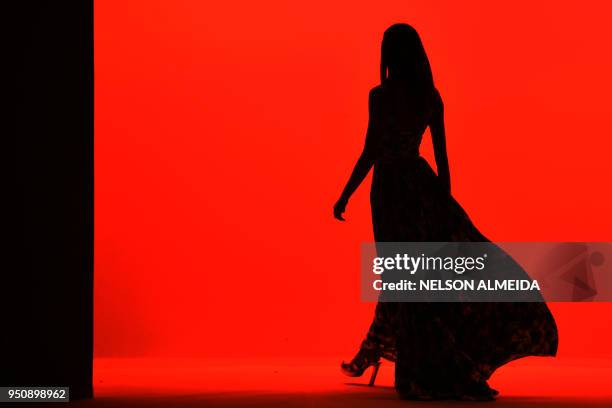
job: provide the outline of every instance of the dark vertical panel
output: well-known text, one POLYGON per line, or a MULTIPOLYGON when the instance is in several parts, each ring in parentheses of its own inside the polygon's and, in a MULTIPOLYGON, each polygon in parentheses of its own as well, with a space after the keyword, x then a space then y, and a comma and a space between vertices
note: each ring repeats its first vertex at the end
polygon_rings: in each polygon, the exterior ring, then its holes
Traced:
POLYGON ((71 386, 71 398, 90 397, 92 392, 93 304, 93 0, 64 0, 55 1, 22 2, 4 9, 5 28, 5 63, 10 69, 5 81, 10 107, 5 129, 8 139, 11 182, 6 184, 6 197, 10 207, 7 219, 9 244, 2 273, 2 336, 0 354, 0 385, 35 386, 71 386))

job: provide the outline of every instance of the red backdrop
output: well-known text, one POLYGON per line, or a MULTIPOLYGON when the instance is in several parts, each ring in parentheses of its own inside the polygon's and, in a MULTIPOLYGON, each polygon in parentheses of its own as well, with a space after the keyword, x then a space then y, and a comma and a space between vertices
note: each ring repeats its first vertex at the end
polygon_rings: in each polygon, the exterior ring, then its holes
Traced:
MULTIPOLYGON (((498 241, 611 240, 609 177, 612 169, 608 95, 612 92, 609 17, 612 11, 607 2, 538 2, 444 1, 336 2, 332 1, 284 2, 170 0, 108 1, 95 2, 96 173, 95 348, 97 356, 145 355, 222 356, 295 356, 338 355, 348 358, 356 350, 369 323, 374 305, 359 302, 358 262, 359 242, 372 240, 367 181, 350 202, 344 225, 332 219, 331 209, 361 149, 366 125, 368 91, 378 80, 379 46, 384 28, 397 21, 409 22, 419 30, 431 61, 437 85, 445 99, 448 145, 454 193, 486 236, 498 241)), ((551 304, 560 329, 561 355, 610 354, 610 304, 551 304)), ((422 151, 431 158, 429 138, 422 151)))

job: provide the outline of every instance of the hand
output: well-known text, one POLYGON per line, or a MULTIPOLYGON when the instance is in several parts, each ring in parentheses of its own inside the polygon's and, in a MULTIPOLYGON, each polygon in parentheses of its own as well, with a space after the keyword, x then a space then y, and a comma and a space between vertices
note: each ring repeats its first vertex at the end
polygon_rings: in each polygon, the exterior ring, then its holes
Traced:
POLYGON ((342 215, 345 211, 348 200, 341 197, 335 204, 333 208, 334 216, 337 220, 344 221, 346 221, 345 220, 342 215))

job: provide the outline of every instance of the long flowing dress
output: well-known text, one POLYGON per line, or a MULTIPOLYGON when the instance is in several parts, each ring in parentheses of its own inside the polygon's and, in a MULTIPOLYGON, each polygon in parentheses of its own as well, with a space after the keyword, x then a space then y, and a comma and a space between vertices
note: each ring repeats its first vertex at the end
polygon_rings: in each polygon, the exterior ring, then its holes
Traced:
MULTIPOLYGON (((459 391, 464 382, 487 380, 498 367, 512 360, 527 356, 552 356, 556 354, 558 339, 556 324, 545 302, 514 303, 400 303, 378 302, 374 319, 361 349, 375 350, 384 358, 396 362, 395 387, 404 393, 420 397, 435 397, 459 391)), ((451 195, 424 158, 419 155, 419 148, 425 130, 442 110, 442 102, 437 90, 433 90, 431 97, 417 97, 389 79, 371 92, 375 101, 371 109, 366 148, 375 152, 374 169, 370 198, 375 240, 379 242, 439 242, 458 241, 485 242, 489 241, 473 224, 467 214, 451 195)), ((434 143, 434 149, 441 148, 434 143)))

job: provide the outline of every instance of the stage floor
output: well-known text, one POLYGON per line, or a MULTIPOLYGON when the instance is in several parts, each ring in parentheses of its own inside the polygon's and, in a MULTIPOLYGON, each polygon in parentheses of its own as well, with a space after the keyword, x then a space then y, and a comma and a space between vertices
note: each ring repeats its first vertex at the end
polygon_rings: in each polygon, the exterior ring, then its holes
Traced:
MULTIPOLYGON (((399 400, 393 388, 393 364, 383 363, 375 387, 365 387, 369 371, 362 378, 350 379, 339 372, 339 359, 321 359, 227 359, 223 360, 203 359, 96 359, 94 380, 96 399, 86 401, 75 401, 69 405, 77 407, 274 407, 352 407, 414 406, 435 407, 442 406, 461 407, 475 404, 455 401, 439 402, 415 402, 399 400)), ((612 359, 529 358, 514 362, 500 369, 489 383, 501 393, 494 405, 500 407, 553 407, 558 408, 581 407, 612 407, 612 359)))

